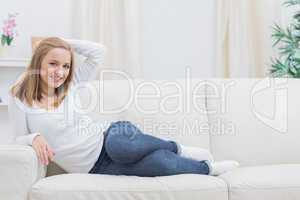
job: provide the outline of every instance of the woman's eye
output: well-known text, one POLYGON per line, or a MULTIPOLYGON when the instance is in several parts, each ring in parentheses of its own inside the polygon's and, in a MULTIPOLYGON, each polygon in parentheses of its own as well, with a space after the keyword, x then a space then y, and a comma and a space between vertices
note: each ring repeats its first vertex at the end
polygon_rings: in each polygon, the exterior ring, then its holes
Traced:
POLYGON ((70 67, 70 65, 64 65, 64 69, 65 68, 69 69, 70 67))
POLYGON ((49 64, 55 66, 57 64, 55 63, 51 63, 49 64))

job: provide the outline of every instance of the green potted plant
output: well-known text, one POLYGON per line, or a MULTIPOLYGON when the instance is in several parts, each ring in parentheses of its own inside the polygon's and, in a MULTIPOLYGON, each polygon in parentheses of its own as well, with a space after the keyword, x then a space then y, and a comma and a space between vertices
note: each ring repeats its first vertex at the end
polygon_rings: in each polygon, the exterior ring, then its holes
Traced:
MULTIPOLYGON (((300 8, 293 16, 293 22, 284 29, 277 24, 274 25, 273 29, 274 33, 272 35, 274 42, 273 47, 278 46, 279 54, 278 58, 272 58, 272 66, 270 72, 272 77, 281 77, 300 78, 300 8)), ((284 2, 284 5, 288 7, 295 6, 300 6, 300 0, 288 0, 284 2)))
MULTIPOLYGON (((278 47, 279 53, 279 57, 272 59, 272 66, 270 72, 272 77, 281 77, 300 78, 300 8, 293 16, 293 22, 285 28, 280 27, 278 24, 274 24, 272 37, 274 41, 273 47, 278 47)), ((288 0, 284 2, 284 5, 288 7, 295 6, 300 6, 300 0, 288 0)))

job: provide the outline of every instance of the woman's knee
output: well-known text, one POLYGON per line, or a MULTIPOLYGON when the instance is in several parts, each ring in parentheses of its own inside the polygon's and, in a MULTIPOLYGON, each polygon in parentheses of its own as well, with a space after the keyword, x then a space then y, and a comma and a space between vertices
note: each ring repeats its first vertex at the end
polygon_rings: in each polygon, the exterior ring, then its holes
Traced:
POLYGON ((136 153, 137 149, 137 148, 131 140, 132 140, 133 134, 130 130, 126 130, 132 126, 131 123, 124 121, 119 121, 121 122, 116 122, 111 125, 107 131, 107 135, 105 143, 105 148, 109 156, 116 162, 129 163, 131 162, 130 158, 134 156, 131 156, 136 153))
POLYGON ((107 152, 112 158, 122 157, 127 158, 125 157, 129 157, 137 151, 137 147, 133 144, 132 144, 122 137, 114 136, 110 137, 108 137, 104 144, 107 152))
POLYGON ((123 137, 129 139, 131 139, 135 134, 140 133, 140 130, 134 125, 131 122, 127 121, 119 121, 112 123, 109 128, 108 128, 106 132, 107 132, 108 136, 110 136, 110 137, 118 135, 119 137, 123 137))
POLYGON ((135 133, 135 126, 130 123, 131 122, 123 121, 119 121, 111 124, 109 128, 107 129, 106 134, 107 135, 106 139, 106 143, 109 144, 108 146, 112 144, 115 144, 112 146, 120 146, 127 145, 130 140, 131 140, 135 133))

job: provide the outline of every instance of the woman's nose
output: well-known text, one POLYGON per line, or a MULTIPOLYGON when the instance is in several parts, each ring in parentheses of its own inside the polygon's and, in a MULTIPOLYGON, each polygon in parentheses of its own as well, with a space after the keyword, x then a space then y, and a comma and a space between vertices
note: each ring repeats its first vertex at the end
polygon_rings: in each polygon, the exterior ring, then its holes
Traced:
POLYGON ((55 71, 55 75, 59 76, 63 76, 64 72, 62 68, 60 68, 55 71))

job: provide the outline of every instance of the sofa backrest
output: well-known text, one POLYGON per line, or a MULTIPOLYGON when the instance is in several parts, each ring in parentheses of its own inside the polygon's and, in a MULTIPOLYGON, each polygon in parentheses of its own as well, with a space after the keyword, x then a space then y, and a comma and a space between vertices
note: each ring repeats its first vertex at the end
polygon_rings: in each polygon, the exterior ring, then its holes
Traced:
POLYGON ((211 144, 211 150, 217 160, 232 159, 240 161, 242 165, 253 165, 287 163, 300 163, 300 134, 298 125, 300 110, 300 96, 299 92, 300 80, 296 79, 209 79, 207 86, 207 109, 210 126, 211 144))
POLYGON ((297 125, 297 115, 300 110, 300 104, 298 91, 300 80, 294 79, 212 79, 206 80, 194 79, 189 81, 185 80, 167 81, 123 80, 95 81, 87 84, 89 92, 81 92, 81 98, 84 105, 88 105, 91 99, 96 99, 96 104, 89 114, 95 119, 107 124, 119 120, 130 120, 146 133, 154 135, 162 138, 175 140, 181 143, 210 149, 217 160, 233 159, 238 161, 245 166, 266 164, 289 163, 300 163, 300 157, 298 153, 300 149, 300 136, 297 125))
MULTIPOLYGON (((98 91, 98 97, 96 109, 93 110, 92 114, 94 119, 103 121, 107 124, 113 121, 122 120, 127 120, 132 122, 140 128, 145 133, 160 137, 169 140, 176 140, 184 144, 197 146, 205 148, 209 148, 209 141, 208 122, 205 105, 205 88, 204 81, 199 79, 189 80, 191 81, 182 80, 170 81, 164 80, 156 81, 136 80, 114 80, 96 81, 89 83, 94 89, 98 91)), ((86 95, 83 95, 83 101, 87 100, 86 95)))

